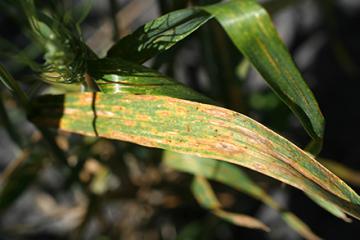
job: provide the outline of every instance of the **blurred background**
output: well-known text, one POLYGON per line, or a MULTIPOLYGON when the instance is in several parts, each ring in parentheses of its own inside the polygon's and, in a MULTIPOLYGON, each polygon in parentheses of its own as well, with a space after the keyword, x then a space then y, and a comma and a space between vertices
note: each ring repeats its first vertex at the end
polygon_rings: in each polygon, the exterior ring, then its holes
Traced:
MULTIPOLYGON (((6 90, 0 85, 1 100, 0 105, 0 239, 146 239, 150 240, 195 239, 302 239, 285 224, 274 210, 224 185, 213 183, 220 202, 229 209, 254 216, 270 226, 272 231, 268 233, 238 227, 221 220, 199 206, 190 191, 191 176, 170 169, 161 164, 161 151, 123 142, 91 138, 65 133, 52 132, 55 142, 61 150, 57 158, 49 154, 50 146, 41 144, 38 130, 26 120, 25 114, 6 90), (20 147, 24 142, 28 143, 28 149, 20 147)), ((270 0, 261 1, 269 12, 281 36, 315 95, 326 119, 325 145, 320 157, 333 160, 346 166, 353 171, 342 175, 359 194, 360 183, 359 146, 360 126, 359 96, 360 86, 360 0, 270 0)), ((248 115, 303 147, 309 140, 300 124, 285 106, 269 88, 266 83, 234 47, 222 29, 215 21, 211 21, 199 30, 167 52, 148 61, 146 65, 159 70, 216 100, 226 107, 248 115)), ((94 0, 88 15, 81 27, 85 41, 99 56, 103 56, 116 40, 130 33, 143 24, 165 13, 188 6, 215 3, 215 0, 94 0)), ((29 30, 22 23, 24 17, 5 0, 0 0, 0 61, 14 76, 32 97, 43 93, 56 91, 39 80, 30 67, 43 61, 41 47, 31 41, 29 30)), ((271 179, 249 171, 250 175, 277 201, 292 211, 311 227, 314 232, 325 239, 355 239, 360 227, 360 222, 355 220, 350 224, 338 219, 319 207, 301 192, 271 179)), ((86 1, 62 0, 65 9, 86 8, 86 1)), ((44 6, 51 8, 51 1, 43 2, 44 6)))

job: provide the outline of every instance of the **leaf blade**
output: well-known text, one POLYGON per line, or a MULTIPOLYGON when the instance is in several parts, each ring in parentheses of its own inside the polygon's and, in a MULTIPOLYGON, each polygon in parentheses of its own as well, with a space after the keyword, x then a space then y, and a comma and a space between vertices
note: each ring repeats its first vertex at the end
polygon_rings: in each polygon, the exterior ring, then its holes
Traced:
POLYGON ((321 165, 311 156, 284 138, 244 115, 219 107, 163 96, 129 95, 113 95, 98 93, 83 93, 54 96, 46 96, 41 98, 34 104, 32 121, 40 125, 57 127, 63 130, 93 136, 98 136, 132 142, 142 145, 226 161, 243 166, 270 176, 304 191, 309 192, 327 199, 340 207, 346 212, 355 217, 360 218, 360 198, 354 191, 341 180, 321 165))
POLYGON ((310 228, 295 215, 282 207, 274 200, 269 195, 247 176, 247 174, 239 168, 231 164, 211 159, 207 159, 194 156, 176 153, 175 152, 165 151, 163 158, 163 163, 167 166, 179 171, 185 172, 196 175, 205 177, 212 180, 220 182, 248 195, 262 202, 277 211, 285 222, 303 237, 307 239, 320 239, 310 228))
POLYGON ((321 149, 324 130, 324 118, 320 110, 316 100, 311 91, 308 87, 275 29, 269 16, 264 9, 253 0, 231 0, 225 3, 215 4, 202 8, 215 16, 235 45, 251 62, 268 83, 274 91, 289 107, 301 121, 304 127, 312 138, 315 140, 313 144, 314 153, 318 153, 321 149))
POLYGON ((149 59, 157 54, 167 50, 196 30, 213 17, 205 12, 198 9, 182 9, 164 15, 146 24, 138 29, 132 34, 127 36, 116 43, 107 53, 107 57, 120 57, 134 62, 141 63, 149 59))
POLYGON ((239 226, 267 231, 270 231, 269 227, 257 219, 247 215, 228 212, 221 209, 221 206, 209 182, 205 178, 200 176, 197 176, 193 179, 191 188, 195 198, 196 198, 200 205, 211 210, 213 214, 223 219, 224 220, 239 226))

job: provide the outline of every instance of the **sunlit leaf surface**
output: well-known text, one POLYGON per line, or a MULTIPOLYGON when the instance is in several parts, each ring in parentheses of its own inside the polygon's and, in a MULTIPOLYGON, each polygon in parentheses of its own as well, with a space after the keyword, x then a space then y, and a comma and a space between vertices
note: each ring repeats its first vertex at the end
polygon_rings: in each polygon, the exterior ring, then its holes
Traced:
POLYGON ((148 23, 134 32, 134 33, 122 39, 113 46, 109 51, 107 55, 109 57, 121 57, 130 61, 141 63, 147 60, 157 54, 170 48, 178 42, 182 40, 196 30, 203 24, 213 17, 205 12, 198 9, 182 9, 162 16, 148 23))
POLYGON ((316 154, 321 150, 324 127, 324 119, 316 101, 311 91, 306 84, 274 27, 270 18, 264 8, 259 5, 253 0, 230 0, 230 1, 191 10, 182 10, 165 15, 151 22, 140 28, 134 33, 119 41, 110 51, 108 56, 115 57, 121 57, 132 61, 141 62, 170 47, 187 36, 203 24, 213 16, 218 20, 241 53, 246 56, 278 95, 285 102, 301 121, 307 131, 314 140, 308 149, 316 154), (205 12, 211 14, 206 16, 205 12))
POLYGON ((360 200, 359 196, 341 180, 321 165, 311 156, 284 138, 253 120, 239 113, 219 107, 163 96, 131 95, 112 95, 100 93, 83 93, 52 96, 45 96, 38 99, 33 105, 31 120, 43 126, 55 127, 68 131, 93 136, 98 136, 132 142, 142 145, 205 157, 223 160, 249 168, 275 178, 283 182, 332 202, 344 211, 355 217, 360 217, 359 204, 360 200))

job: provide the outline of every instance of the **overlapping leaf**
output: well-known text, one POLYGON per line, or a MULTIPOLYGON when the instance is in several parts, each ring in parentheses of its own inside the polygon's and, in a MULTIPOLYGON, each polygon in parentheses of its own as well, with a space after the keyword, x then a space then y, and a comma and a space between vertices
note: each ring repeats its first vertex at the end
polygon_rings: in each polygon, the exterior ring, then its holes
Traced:
POLYGON ((156 55, 161 52, 166 51, 178 42, 182 40, 196 30, 213 17, 211 15, 198 9, 182 9, 162 16, 146 24, 137 30, 132 34, 122 39, 113 46, 109 51, 107 55, 109 57, 120 57, 135 62, 141 63, 156 55))
POLYGON ((324 128, 324 119, 320 111, 316 100, 311 91, 306 84, 283 43, 280 39, 277 32, 274 27, 269 16, 264 9, 253 0, 234 0, 206 7, 204 9, 216 17, 238 49, 246 56, 278 95, 285 102, 301 121, 311 137, 315 140, 312 149, 315 153, 319 152, 321 148, 324 128))
MULTIPOLYGON (((166 151, 163 157, 165 165, 170 167, 176 170, 185 172, 196 175, 205 177, 212 180, 220 182, 246 194, 262 202, 272 208, 278 211, 283 220, 291 227, 303 237, 307 239, 320 239, 317 235, 312 232, 311 229, 296 216, 282 207, 275 201, 261 188, 247 176, 247 174, 239 168, 229 163, 189 155, 166 151)), ((341 210, 339 214, 343 214, 341 210)))
POLYGON ((324 119, 320 111, 317 103, 312 93, 306 84, 283 43, 280 39, 272 23, 270 18, 264 9, 253 0, 232 0, 225 2, 191 10, 182 10, 170 13, 155 20, 138 29, 135 33, 128 36, 121 40, 109 51, 108 56, 113 57, 121 57, 132 61, 141 62, 169 48, 187 36, 214 16, 223 27, 236 46, 251 62, 282 100, 287 104, 300 120, 314 141, 309 149, 316 154, 321 150, 324 127, 324 119))
POLYGON ((252 217, 247 215, 234 213, 226 211, 221 209, 221 205, 218 200, 214 193, 210 184, 203 176, 198 176, 193 179, 192 185, 192 190, 194 195, 197 200, 202 206, 211 210, 213 214, 233 224, 249 228, 259 229, 264 231, 268 231, 270 230, 265 224, 258 220, 252 217))
POLYGON ((339 179, 319 164, 309 155, 286 140, 245 116, 222 108, 176 99, 180 98, 203 102, 210 102, 182 86, 170 81, 165 77, 157 73, 116 58, 121 57, 136 62, 142 62, 158 53, 167 49, 194 31, 213 16, 218 20, 240 51, 245 55, 264 77, 274 90, 289 106, 299 118, 314 141, 314 154, 320 150, 322 140, 324 120, 314 97, 304 81, 275 30, 267 13, 254 0, 232 0, 207 7, 175 12, 153 21, 121 41, 113 47, 107 55, 115 59, 96 60, 88 62, 88 71, 105 93, 126 93, 131 95, 107 95, 102 93, 86 94, 70 94, 65 96, 47 97, 37 102, 32 112, 34 121, 40 124, 58 127, 65 130, 88 135, 100 136, 133 142, 147 146, 155 147, 227 161, 241 165, 271 176, 302 190, 329 204, 335 204, 340 210, 359 218, 359 196, 339 179))
POLYGON ((156 71, 137 64, 132 63, 119 58, 107 58, 99 60, 91 61, 88 63, 89 69, 89 74, 94 78, 101 91, 105 93, 126 93, 135 94, 158 95, 173 96, 171 97, 179 98, 201 102, 214 103, 214 101, 171 79, 156 71))

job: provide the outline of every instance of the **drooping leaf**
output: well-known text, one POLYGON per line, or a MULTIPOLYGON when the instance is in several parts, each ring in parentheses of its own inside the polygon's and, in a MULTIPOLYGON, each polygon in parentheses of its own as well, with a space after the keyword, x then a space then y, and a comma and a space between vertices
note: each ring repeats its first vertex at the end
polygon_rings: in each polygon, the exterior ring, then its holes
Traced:
POLYGON ((284 138, 244 115, 219 107, 163 96, 131 95, 125 94, 81 93, 53 96, 45 96, 38 99, 34 104, 31 113, 30 119, 40 126, 56 127, 63 130, 93 136, 98 136, 132 142, 142 145, 226 161, 246 167, 277 179, 304 191, 317 196, 333 203, 345 212, 355 217, 360 218, 360 197, 341 180, 321 165, 309 154, 305 152, 284 138))
POLYGON ((356 186, 360 186, 360 172, 352 169, 340 163, 333 160, 327 159, 320 159, 319 161, 330 170, 343 179, 349 183, 354 185, 356 186))
POLYGON ((181 10, 175 11, 162 16, 146 24, 138 29, 132 34, 118 41, 109 51, 107 55, 109 57, 120 57, 133 62, 141 63, 149 59, 159 53, 167 50, 178 42, 182 40, 196 30, 213 17, 211 15, 203 11, 196 9, 183 9, 181 10))
POLYGON ((227 221, 236 225, 245 227, 250 228, 259 229, 265 231, 271 230, 264 224, 260 221, 252 217, 247 215, 228 212, 221 209, 221 205, 218 200, 213 191, 211 186, 205 178, 200 176, 194 178, 192 185, 192 191, 199 204, 206 208, 212 210, 212 213, 221 218, 227 221))
POLYGON ((316 101, 311 91, 306 84, 300 73, 274 27, 269 16, 263 7, 262 7, 253 0, 232 0, 200 8, 182 10, 170 13, 152 21, 140 28, 134 33, 119 41, 109 52, 108 56, 113 57, 119 57, 140 63, 153 56, 171 47, 177 42, 182 40, 214 16, 220 23, 236 46, 251 62, 278 95, 290 108, 300 120, 307 131, 313 140, 307 149, 316 155, 321 150, 324 127, 324 119, 316 101), (164 31, 166 36, 164 41, 164 31))
POLYGON ((162 161, 168 166, 177 170, 204 177, 225 184, 254 198, 260 201, 279 212, 280 215, 285 222, 303 237, 307 239, 320 239, 316 234, 312 232, 310 228, 296 216, 282 207, 274 200, 267 193, 248 177, 246 173, 234 165, 228 163, 210 159, 167 151, 166 150, 162 161))
POLYGON ((318 153, 321 148, 324 129, 324 118, 318 106, 317 102, 300 73, 274 27, 269 16, 265 10, 253 0, 230 0, 230 1, 205 7, 204 9, 213 15, 223 27, 235 45, 251 62, 278 95, 298 117, 309 134, 315 140, 312 147, 313 153, 318 153))
POLYGON ((334 204, 326 200, 327 199, 319 198, 318 196, 310 194, 307 194, 310 199, 311 199, 324 209, 326 210, 335 216, 347 222, 351 222, 351 219, 347 217, 345 213, 334 204))
POLYGON ((216 209, 221 208, 221 205, 212 189, 212 188, 205 178, 201 177, 202 176, 198 176, 193 179, 191 187, 193 192, 194 196, 201 205, 206 208, 211 209, 216 209))

